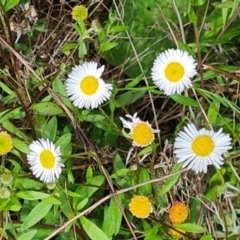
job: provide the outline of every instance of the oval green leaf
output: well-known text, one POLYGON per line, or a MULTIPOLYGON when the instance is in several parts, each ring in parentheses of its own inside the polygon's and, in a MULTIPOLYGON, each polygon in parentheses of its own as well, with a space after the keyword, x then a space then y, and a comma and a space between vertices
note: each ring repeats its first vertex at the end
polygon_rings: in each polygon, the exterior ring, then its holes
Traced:
POLYGON ((32 238, 36 235, 37 231, 38 230, 34 230, 30 231, 26 233, 23 234, 16 239, 18 240, 29 240, 34 239, 32 238))
POLYGON ((50 197, 50 195, 45 193, 34 191, 23 191, 16 193, 16 196, 22 199, 29 200, 37 200, 50 197))
POLYGON ((50 210, 52 206, 52 204, 49 204, 44 202, 40 202, 40 203, 36 205, 25 219, 20 228, 20 232, 22 232, 28 229, 34 225, 42 219, 50 210))
POLYGON ((56 104, 52 102, 43 102, 39 103, 32 105, 31 109, 42 115, 53 115, 51 116, 57 115, 63 113, 62 107, 61 109, 57 104, 56 104))
POLYGON ((183 95, 175 94, 169 97, 174 100, 176 102, 183 105, 187 106, 198 107, 198 102, 193 99, 183 95))
POLYGON ((109 239, 102 230, 98 227, 92 222, 85 217, 83 215, 81 218, 80 216, 80 221, 84 230, 91 240, 100 240, 98 239, 105 240, 109 240, 109 239))
POLYGON ((187 232, 194 233, 202 233, 206 232, 206 229, 205 228, 195 224, 189 223, 185 223, 183 224, 178 224, 174 225, 175 228, 180 229, 187 232))

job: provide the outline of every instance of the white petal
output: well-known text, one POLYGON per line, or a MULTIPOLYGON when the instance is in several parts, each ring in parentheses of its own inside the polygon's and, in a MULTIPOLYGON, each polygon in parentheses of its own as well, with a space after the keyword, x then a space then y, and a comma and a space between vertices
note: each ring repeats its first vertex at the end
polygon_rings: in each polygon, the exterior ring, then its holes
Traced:
POLYGON ((31 170, 32 170, 33 175, 37 178, 46 183, 50 183, 55 182, 57 181, 61 173, 62 169, 63 166, 64 168, 64 164, 60 162, 60 156, 61 154, 60 147, 56 147, 53 142, 52 143, 49 139, 43 140, 45 139, 38 139, 37 141, 33 141, 29 146, 30 150, 29 154, 27 154, 27 160, 31 170), (55 162, 54 166, 50 169, 45 169, 41 162, 39 157, 40 153, 45 150, 49 150, 52 154, 55 160, 55 162))
POLYGON ((160 54, 159 55, 154 61, 153 66, 151 72, 151 74, 154 84, 159 87, 160 90, 163 90, 166 95, 171 95, 176 93, 180 94, 184 91, 185 87, 187 89, 192 86, 192 84, 190 78, 194 77, 197 74, 196 69, 196 65, 195 61, 187 52, 177 49, 169 49, 164 52, 160 54), (184 69, 184 74, 181 79, 178 80, 180 81, 174 82, 170 81, 165 75, 165 70, 168 64, 172 63, 170 62, 177 62, 181 64, 184 69))
POLYGON ((95 62, 85 62, 84 64, 77 66, 73 67, 72 71, 68 76, 67 80, 66 81, 66 92, 70 99, 73 103, 73 105, 81 109, 84 108, 89 109, 89 108, 93 109, 96 108, 110 98, 111 94, 111 91, 113 87, 112 84, 106 84, 101 78, 101 76, 104 70, 104 66, 100 67, 102 68, 97 68, 97 63, 95 62), (96 92, 91 95, 88 95, 83 92, 80 86, 81 81, 88 76, 92 76, 96 78, 98 82, 98 88, 96 92))
POLYGON ((184 127, 184 130, 179 132, 177 137, 174 143, 174 153, 176 156, 178 162, 183 162, 182 167, 186 167, 189 169, 191 169, 197 173, 202 172, 207 173, 207 166, 212 164, 218 168, 223 164, 223 159, 222 155, 228 150, 232 148, 231 145, 231 139, 229 135, 222 133, 222 128, 217 132, 211 131, 204 128, 199 130, 191 123, 184 127), (210 137, 214 143, 214 148, 210 154, 204 157, 199 155, 193 151, 192 147, 192 143, 195 139, 202 135, 206 135, 210 137))

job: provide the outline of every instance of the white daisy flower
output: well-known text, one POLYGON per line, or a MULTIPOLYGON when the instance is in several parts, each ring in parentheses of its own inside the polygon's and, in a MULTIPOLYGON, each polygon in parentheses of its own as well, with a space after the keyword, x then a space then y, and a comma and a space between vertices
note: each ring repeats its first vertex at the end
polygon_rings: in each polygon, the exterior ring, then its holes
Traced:
POLYGON ((46 183, 52 183, 56 182, 60 175, 64 166, 60 161, 61 160, 60 156, 61 154, 60 147, 56 147, 53 142, 52 143, 49 139, 43 140, 45 139, 38 139, 37 141, 33 141, 29 146, 30 152, 27 156, 27 160, 31 170, 32 170, 33 174, 36 178, 40 178, 40 180, 46 183))
POLYGON ((216 168, 220 168, 220 165, 222 165, 224 160, 222 156, 227 151, 232 148, 231 145, 231 139, 229 135, 222 133, 222 128, 217 132, 212 131, 204 128, 197 130, 194 124, 189 124, 184 127, 184 131, 179 132, 174 144, 174 148, 175 148, 174 152, 176 156, 178 163, 184 162, 182 167, 186 167, 193 170, 197 173, 203 172, 206 173, 207 171, 207 166, 213 164, 216 168))
POLYGON ((130 121, 128 121, 121 117, 120 118, 123 124, 123 128, 131 129, 130 130, 130 136, 132 137, 133 141, 133 146, 145 147, 146 146, 150 145, 154 140, 154 133, 158 133, 161 131, 153 129, 152 128, 148 121, 145 122, 140 120, 137 116, 137 113, 136 113, 132 116, 128 114, 125 116, 132 120, 130 121))
POLYGON ((163 90, 165 95, 171 95, 177 93, 179 94, 183 92, 185 88, 191 87, 192 85, 190 78, 196 75, 196 64, 194 59, 185 51, 177 49, 168 49, 159 55, 155 60, 151 72, 152 79, 154 84, 160 88, 160 90, 163 90))
POLYGON ((104 64, 101 68, 97 68, 97 62, 85 62, 84 64, 73 67, 72 72, 68 76, 66 83, 66 92, 70 99, 73 103, 73 105, 81 109, 84 108, 89 109, 89 108, 93 109, 97 107, 110 98, 112 88, 112 84, 107 84, 102 80, 101 76, 104 70, 104 64))

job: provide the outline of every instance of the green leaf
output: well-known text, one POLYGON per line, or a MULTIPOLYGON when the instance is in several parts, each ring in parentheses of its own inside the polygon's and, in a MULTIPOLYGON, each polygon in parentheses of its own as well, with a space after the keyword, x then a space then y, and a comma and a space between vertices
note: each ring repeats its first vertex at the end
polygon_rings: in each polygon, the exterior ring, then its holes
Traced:
POLYGON ((176 102, 183 105, 188 106, 198 107, 198 102, 195 100, 186 96, 177 94, 173 94, 175 95, 171 95, 170 98, 174 100, 176 102))
POLYGON ((218 172, 217 170, 216 173, 212 176, 211 177, 209 180, 209 183, 212 183, 216 181, 221 181, 221 178, 224 174, 225 176, 226 170, 225 168, 221 168, 218 172))
POLYGON ((214 124, 216 120, 219 113, 220 103, 219 101, 215 100, 213 100, 213 101, 210 105, 208 109, 207 115, 209 120, 211 124, 214 124))
POLYGON ((105 52, 117 46, 119 44, 115 42, 111 43, 110 41, 109 43, 105 43, 100 46, 100 50, 101 52, 105 52))
POLYGON ((16 239, 19 240, 29 240, 34 239, 32 238, 36 235, 37 231, 38 230, 32 230, 28 232, 21 235, 16 239))
POLYGON ((60 146, 60 148, 62 155, 70 155, 72 151, 71 138, 72 137, 71 133, 67 133, 65 134, 64 134, 57 140, 56 145, 59 146, 60 146))
POLYGON ((200 240, 214 240, 213 236, 211 235, 206 235, 202 237, 201 236, 200 240))
POLYGON ((145 240, 162 240, 162 239, 159 234, 158 232, 159 230, 159 226, 160 228, 159 224, 157 224, 155 225, 148 230, 144 239, 145 240))
POLYGON ((29 146, 22 141, 15 138, 12 138, 12 140, 14 148, 15 148, 19 151, 24 153, 27 154, 29 153, 29 146))
POLYGON ((0 114, 0 124, 1 124, 5 121, 9 119, 22 119, 25 115, 22 111, 21 113, 22 108, 20 107, 16 107, 18 108, 10 109, 12 110, 2 111, 0 114))
POLYGON ((88 166, 86 174, 86 180, 88 183, 91 182, 91 181, 93 177, 93 170, 91 166, 88 166))
POLYGON ((21 130, 11 123, 10 121, 6 120, 6 121, 2 123, 2 125, 7 131, 12 133, 16 136, 27 141, 28 141, 28 136, 24 134, 21 130))
POLYGON ((97 191, 100 190, 100 186, 104 183, 105 179, 104 176, 100 175, 93 177, 92 179, 88 184, 87 186, 80 186, 76 189, 75 193, 79 194, 81 196, 78 198, 74 198, 73 201, 73 208, 76 209, 78 204, 85 199, 90 199, 93 194, 97 191))
POLYGON ((72 110, 74 109, 74 108, 71 102, 67 96, 66 94, 65 85, 64 87, 63 83, 59 77, 55 78, 55 79, 52 84, 53 89, 57 94, 58 92, 58 95, 62 101, 66 106, 72 110))
POLYGON ((188 12, 189 19, 195 26, 197 23, 197 16, 193 8, 191 7, 189 14, 188 12))
POLYGON ((116 104, 116 107, 126 107, 124 106, 129 105, 135 102, 143 96, 146 92, 146 90, 139 90, 137 91, 129 91, 123 94, 115 100, 116 104))
POLYGON ((11 95, 15 97, 17 96, 15 92, 13 91, 6 85, 2 82, 0 82, 0 86, 4 92, 5 91, 8 95, 11 95))
POLYGON ((27 178, 22 179, 18 178, 17 178, 15 182, 15 185, 25 189, 35 189, 33 190, 41 189, 44 185, 44 183, 37 181, 27 178))
MULTIPOLYGON (((233 234, 235 235, 231 235, 227 240, 239 240, 239 234, 233 234)), ((210 240, 215 240, 213 238, 210 240)), ((236 230, 237 232, 237 227, 236 230)), ((233 231, 234 231, 234 230, 233 229, 233 231)))
POLYGON ((85 217, 83 215, 81 218, 80 216, 80 221, 85 232, 89 237, 92 240, 97 240, 101 239, 102 240, 109 240, 109 239, 102 230, 98 227, 92 222, 85 217))
POLYGON ((69 51, 77 47, 79 45, 76 43, 68 42, 70 43, 65 44, 63 48, 60 50, 65 54, 67 55, 71 52, 69 51))
MULTIPOLYGON (((109 207, 106 206, 104 210, 104 219, 102 227, 102 229, 104 232, 109 238, 113 236, 114 235, 116 236, 118 233, 121 225, 122 219, 122 215, 120 210, 113 197, 110 201, 109 207), (111 223, 111 227, 109 227, 109 223, 111 223)), ((119 196, 118 197, 119 199, 119 196)))
POLYGON ((98 36, 99 42, 104 42, 106 39, 106 34, 104 30, 102 30, 102 31, 98 33, 98 36))
POLYGON ((35 30, 41 32, 47 32, 48 30, 46 27, 39 22, 38 23, 33 25, 32 28, 32 30, 35 30))
POLYGON ((85 42, 82 41, 79 45, 78 50, 78 57, 80 58, 84 56, 88 53, 87 48, 85 42))
MULTIPOLYGON (((165 186, 161 188, 158 194, 158 196, 163 196, 165 193, 169 192, 169 191, 177 182, 181 174, 180 172, 179 174, 177 174, 173 176, 168 178, 165 183, 164 185, 165 186)), ((182 164, 183 163, 179 163, 174 165, 171 171, 171 173, 173 173, 177 171, 181 168, 182 164)))
POLYGON ((17 195, 11 195, 10 200, 11 198, 11 201, 14 205, 20 207, 18 208, 22 208, 22 206, 19 200, 16 196, 17 195))
POLYGON ((72 22, 72 27, 75 29, 79 36, 83 35, 82 34, 81 30, 77 24, 73 23, 72 22))
POLYGON ((90 198, 95 192, 99 190, 99 186, 100 186, 104 183, 105 179, 104 176, 100 175, 95 177, 94 177, 90 183, 88 183, 94 186, 86 186, 80 187, 78 191, 76 191, 77 193, 81 195, 81 198, 80 199, 82 200, 86 198, 90 198))
POLYGON ((232 0, 227 0, 229 1, 225 1, 221 3, 217 3, 213 4, 215 3, 212 4, 217 8, 221 8, 219 9, 224 8, 232 8, 234 4, 232 0))
POLYGON ((210 189, 208 193, 207 191, 206 197, 205 195, 206 199, 210 200, 214 200, 215 199, 225 192, 227 188, 228 187, 224 184, 225 185, 217 185, 210 189))
POLYGON ((87 197, 86 199, 84 199, 79 203, 78 204, 76 208, 78 208, 76 210, 78 211, 85 207, 86 203, 87 204, 89 200, 87 197))
POLYGON ((10 199, 1 199, 0 206, 0 212, 4 210, 5 211, 7 211, 7 207, 6 207, 10 201, 10 199))
POLYGON ((190 214, 189 218, 189 222, 197 222, 197 221, 199 217, 199 212, 201 211, 201 207, 202 203, 201 202, 199 199, 194 199, 192 205, 191 203, 191 208, 189 212, 190 214))
POLYGON ((44 202, 40 202, 33 208, 29 214, 25 219, 20 228, 20 232, 22 232, 28 229, 34 225, 42 219, 50 210, 52 206, 52 204, 49 204, 44 202))
POLYGON ((79 17, 77 17, 78 27, 79 25, 80 32, 79 36, 83 35, 85 33, 86 29, 86 27, 84 21, 79 17))
POLYGON ((145 70, 144 72, 143 72, 132 81, 127 84, 126 84, 125 88, 127 89, 128 88, 132 88, 136 86, 142 79, 146 72, 145 70))
POLYGON ((43 137, 46 138, 50 139, 51 141, 55 141, 56 134, 57 130, 57 125, 58 125, 56 116, 55 116, 53 117, 52 117, 48 123, 44 126, 43 131, 43 137))
POLYGON ((33 89, 37 89, 41 86, 42 86, 47 83, 49 83, 49 81, 47 80, 42 80, 37 82, 36 82, 33 87, 33 89))
POLYGON ((125 168, 125 165, 120 155, 118 154, 117 153, 114 157, 113 164, 116 170, 119 170, 125 168))
POLYGON ((4 8, 6 12, 16 6, 20 1, 21 0, 6 0, 5 5, 4 3, 4 8))
POLYGON ((50 197, 44 198, 42 200, 43 202, 48 203, 54 205, 61 205, 62 204, 61 201, 60 201, 56 198, 52 196, 48 196, 50 197))
POLYGON ((72 212, 72 208, 70 208, 69 203, 69 199, 67 197, 65 192, 64 191, 63 189, 61 192, 60 190, 60 198, 59 198, 62 204, 60 205, 60 209, 63 214, 69 219, 73 218, 74 217, 74 213, 72 212))
MULTIPOLYGON (((140 169, 139 178, 139 183, 142 183, 150 180, 151 178, 149 173, 147 169, 146 168, 142 168, 140 169)), ((139 192, 144 195, 147 195, 151 193, 152 191, 152 184, 146 184, 140 187, 139 188, 139 192)))
POLYGON ((206 232, 206 229, 205 228, 195 224, 189 223, 185 223, 181 224, 177 224, 173 226, 177 229, 180 229, 187 232, 194 233, 202 233, 206 232))
POLYGON ((31 109, 34 110, 38 113, 44 115, 48 115, 52 116, 57 115, 63 113, 62 107, 61 109, 57 104, 56 104, 53 102, 40 102, 42 103, 37 103, 32 105, 31 109))
POLYGON ((21 191, 15 194, 15 195, 20 198, 22 199, 29 200, 37 200, 49 197, 50 195, 45 193, 34 191, 21 191))
POLYGON ((119 26, 115 26, 110 29, 109 33, 117 33, 122 32, 130 28, 128 27, 130 26, 122 25, 117 25, 119 26))
POLYGON ((128 168, 122 168, 124 169, 120 169, 115 172, 112 174, 111 173, 111 178, 116 178, 126 175, 128 172, 132 171, 128 168))
POLYGON ((68 189, 67 194, 68 196, 77 198, 81 197, 81 195, 77 193, 73 192, 69 190, 68 189))
POLYGON ((85 115, 84 113, 83 116, 83 120, 85 121, 94 123, 101 122, 105 121, 106 122, 108 121, 105 116, 104 116, 101 114, 99 114, 94 112, 90 113, 92 112, 89 113, 85 115))
POLYGON ((152 145, 148 146, 142 149, 137 155, 138 156, 142 156, 153 151, 152 145))

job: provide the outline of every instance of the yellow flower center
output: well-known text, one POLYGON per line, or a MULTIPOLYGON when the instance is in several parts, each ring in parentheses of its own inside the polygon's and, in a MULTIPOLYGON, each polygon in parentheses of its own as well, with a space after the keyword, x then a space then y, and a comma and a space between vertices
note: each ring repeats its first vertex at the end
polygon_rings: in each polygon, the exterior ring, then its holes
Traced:
POLYGON ((185 70, 182 64, 178 62, 172 62, 170 63, 169 63, 166 67, 164 72, 167 79, 172 82, 177 82, 181 80, 184 75, 185 71, 185 70))
POLYGON ((211 153, 214 149, 215 145, 211 137, 206 135, 201 135, 194 139, 193 143, 192 144, 192 149, 196 155, 203 157, 210 155, 211 153))
POLYGON ((80 6, 75 6, 72 11, 72 17, 74 20, 78 20, 77 19, 78 16, 81 20, 85 20, 87 17, 88 16, 88 12, 87 8, 86 8, 82 5, 78 5, 80 6))
POLYGON ((132 137, 135 143, 139 146, 146 146, 150 144, 151 144, 154 139, 154 134, 152 128, 147 124, 143 122, 138 124, 134 127, 132 134, 132 137))
POLYGON ((185 204, 180 202, 177 202, 173 204, 169 211, 169 219, 170 219, 172 223, 179 224, 177 223, 182 223, 187 219, 188 215, 188 208, 185 204))
POLYGON ((55 165, 55 158, 51 151, 47 150, 43 150, 40 155, 40 161, 43 167, 47 169, 50 169, 54 167, 55 165))
POLYGON ((130 203, 129 205, 129 209, 133 215, 139 218, 147 218, 152 211, 152 207, 151 203, 147 197, 141 196, 137 196, 133 198, 132 198, 130 203))
POLYGON ((11 151, 9 150, 11 150, 13 146, 12 144, 12 140, 10 136, 11 135, 6 134, 8 133, 2 132, 0 134, 0 155, 3 155, 9 152, 11 151))
POLYGON ((92 95, 96 93, 99 87, 99 84, 98 79, 93 76, 88 76, 84 78, 83 79, 80 84, 80 87, 83 92, 87 95, 92 95))

